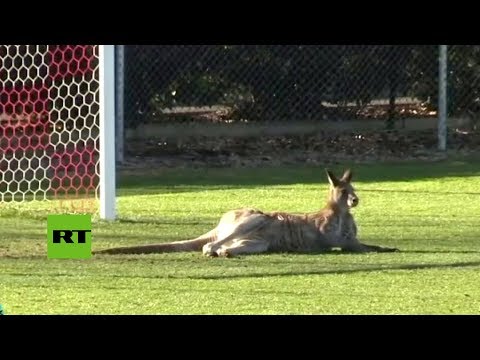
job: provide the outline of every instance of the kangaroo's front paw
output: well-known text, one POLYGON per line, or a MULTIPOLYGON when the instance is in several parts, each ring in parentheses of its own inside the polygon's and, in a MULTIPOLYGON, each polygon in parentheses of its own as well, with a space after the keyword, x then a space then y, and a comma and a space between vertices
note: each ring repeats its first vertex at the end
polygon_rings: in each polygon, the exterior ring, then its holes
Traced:
POLYGON ((217 257, 218 255, 216 251, 216 247, 214 247, 213 243, 208 243, 203 246, 202 251, 203 255, 213 257, 217 257))
POLYGON ((219 254, 217 255, 221 257, 225 257, 227 258, 232 257, 232 255, 228 248, 221 248, 215 253, 219 254))

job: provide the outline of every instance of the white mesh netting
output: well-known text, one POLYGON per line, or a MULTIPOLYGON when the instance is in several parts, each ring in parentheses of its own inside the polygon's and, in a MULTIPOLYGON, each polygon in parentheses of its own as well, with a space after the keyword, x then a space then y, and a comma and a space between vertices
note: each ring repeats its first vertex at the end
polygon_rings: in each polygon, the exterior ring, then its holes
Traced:
POLYGON ((99 171, 98 156, 99 116, 98 45, 0 45, 0 202, 35 200, 60 199, 92 199, 98 196, 99 171))

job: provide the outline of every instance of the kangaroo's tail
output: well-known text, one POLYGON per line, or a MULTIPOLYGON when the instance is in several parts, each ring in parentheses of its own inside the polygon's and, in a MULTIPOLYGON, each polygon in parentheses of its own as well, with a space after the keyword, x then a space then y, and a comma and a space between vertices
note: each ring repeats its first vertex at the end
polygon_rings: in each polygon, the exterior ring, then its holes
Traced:
POLYGON ((179 241, 166 243, 135 246, 119 247, 101 250, 92 252, 94 254, 141 254, 154 253, 175 252, 179 252, 200 251, 205 244, 216 240, 216 228, 192 240, 179 241))

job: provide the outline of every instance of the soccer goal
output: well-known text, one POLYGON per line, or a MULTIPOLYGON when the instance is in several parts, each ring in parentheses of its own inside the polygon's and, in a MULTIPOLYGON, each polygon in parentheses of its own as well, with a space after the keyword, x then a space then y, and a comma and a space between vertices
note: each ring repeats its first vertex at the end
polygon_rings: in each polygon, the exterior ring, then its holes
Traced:
POLYGON ((61 208, 69 212, 85 212, 98 213, 102 219, 112 220, 116 217, 115 204, 115 58, 113 45, 0 45, 0 204, 45 201, 52 204, 52 212, 58 212, 61 208))

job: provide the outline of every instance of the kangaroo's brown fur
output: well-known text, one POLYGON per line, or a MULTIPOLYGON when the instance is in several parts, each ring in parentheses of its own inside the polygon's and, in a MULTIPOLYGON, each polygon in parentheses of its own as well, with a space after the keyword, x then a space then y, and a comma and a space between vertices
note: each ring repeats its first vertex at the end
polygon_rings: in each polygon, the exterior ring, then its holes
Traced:
POLYGON ((180 241, 168 243, 141 246, 113 248, 95 252, 107 254, 125 254, 202 251, 205 256, 233 256, 241 254, 271 252, 314 252, 336 248, 353 252, 391 252, 399 249, 362 244, 357 237, 357 228, 350 209, 358 204, 358 199, 351 184, 352 172, 347 169, 340 180, 327 169, 327 174, 330 185, 329 198, 326 206, 317 212, 301 214, 293 214, 281 212, 264 212, 256 209, 246 208, 229 211, 223 215, 217 227, 193 240, 180 241))

